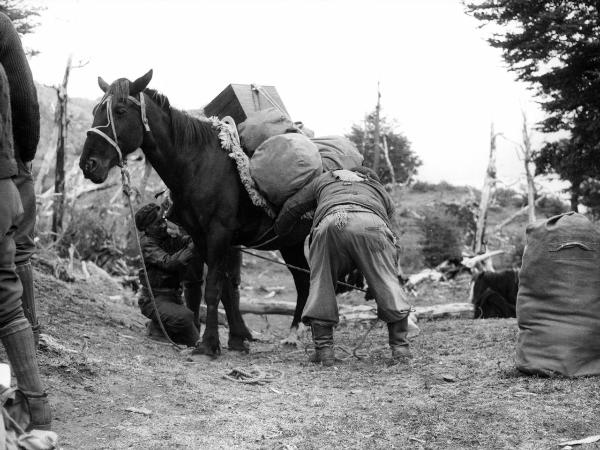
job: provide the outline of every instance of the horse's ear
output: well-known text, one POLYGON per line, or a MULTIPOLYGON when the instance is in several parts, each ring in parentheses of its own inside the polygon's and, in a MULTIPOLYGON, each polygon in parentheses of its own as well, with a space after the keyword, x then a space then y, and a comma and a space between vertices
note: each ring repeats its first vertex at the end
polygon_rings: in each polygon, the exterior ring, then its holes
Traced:
POLYGON ((148 85, 152 78, 153 72, 151 68, 146 74, 132 82, 130 85, 130 95, 134 95, 144 90, 148 85))
POLYGON ((109 85, 103 78, 99 76, 98 79, 98 84, 101 90, 106 93, 109 87, 109 85))

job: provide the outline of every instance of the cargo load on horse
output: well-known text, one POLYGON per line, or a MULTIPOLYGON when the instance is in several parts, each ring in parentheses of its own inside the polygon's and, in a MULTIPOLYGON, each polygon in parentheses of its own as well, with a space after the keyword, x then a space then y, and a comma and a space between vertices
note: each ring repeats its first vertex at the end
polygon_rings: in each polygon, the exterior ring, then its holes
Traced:
POLYGON ((291 196, 315 178, 323 173, 322 161, 317 146, 307 137, 298 133, 288 133, 271 137, 262 143, 256 150, 250 160, 250 174, 260 190, 273 205, 279 207, 291 196))

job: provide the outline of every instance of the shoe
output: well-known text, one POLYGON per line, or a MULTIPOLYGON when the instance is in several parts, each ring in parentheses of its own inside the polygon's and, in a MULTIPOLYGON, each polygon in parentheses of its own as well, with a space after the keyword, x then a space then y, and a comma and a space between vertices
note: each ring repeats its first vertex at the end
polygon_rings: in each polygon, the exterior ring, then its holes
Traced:
POLYGON ((334 323, 323 321, 314 320, 310 323, 315 348, 315 352, 309 359, 310 362, 319 363, 326 367, 332 367, 335 363, 335 358, 333 346, 333 329, 334 323))
POLYGON ((321 349, 316 349, 314 353, 309 357, 309 362, 314 363, 321 363, 325 367, 332 367, 335 363, 335 357, 333 347, 325 347, 321 349))
POLYGON ((31 417, 31 421, 27 431, 34 429, 47 431, 51 431, 51 423, 52 419, 51 414, 51 410, 47 396, 45 393, 36 393, 24 392, 25 395, 28 401, 31 417))
POLYGON ((32 421, 29 427, 44 430, 50 430, 51 418, 50 406, 43 388, 39 372, 32 330, 28 320, 22 317, 0 328, 0 337, 6 350, 9 361, 16 378, 18 387, 28 399, 29 403, 32 421))
POLYGON ((388 323, 389 343, 392 353, 392 358, 396 360, 411 359, 412 355, 409 348, 409 343, 407 338, 408 334, 408 316, 400 321, 388 323))

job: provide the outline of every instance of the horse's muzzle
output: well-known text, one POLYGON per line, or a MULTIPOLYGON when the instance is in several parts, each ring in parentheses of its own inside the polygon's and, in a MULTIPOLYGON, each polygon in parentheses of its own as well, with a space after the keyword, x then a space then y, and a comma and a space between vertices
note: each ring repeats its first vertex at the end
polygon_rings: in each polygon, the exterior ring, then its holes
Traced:
POLYGON ((94 157, 90 157, 83 161, 80 162, 80 168, 81 168, 85 178, 88 179, 94 183, 97 184, 104 182, 107 177, 107 173, 102 174, 102 166, 94 157))

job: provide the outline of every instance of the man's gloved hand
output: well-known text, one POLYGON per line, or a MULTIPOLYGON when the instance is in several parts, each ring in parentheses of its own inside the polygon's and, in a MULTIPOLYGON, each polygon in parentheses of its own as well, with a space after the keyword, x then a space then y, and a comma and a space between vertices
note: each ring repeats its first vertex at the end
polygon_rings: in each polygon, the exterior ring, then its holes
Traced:
POLYGON ((184 250, 181 254, 181 259, 186 262, 190 261, 192 258, 196 256, 194 243, 190 243, 184 250))
POLYGON ((168 220, 167 221, 167 233, 168 233, 170 237, 175 238, 181 236, 181 231, 179 226, 172 222, 168 220))

